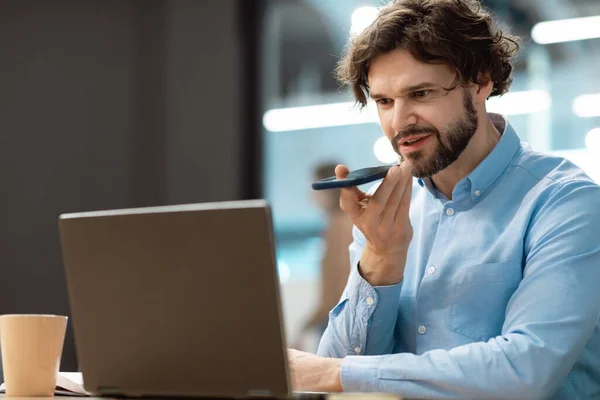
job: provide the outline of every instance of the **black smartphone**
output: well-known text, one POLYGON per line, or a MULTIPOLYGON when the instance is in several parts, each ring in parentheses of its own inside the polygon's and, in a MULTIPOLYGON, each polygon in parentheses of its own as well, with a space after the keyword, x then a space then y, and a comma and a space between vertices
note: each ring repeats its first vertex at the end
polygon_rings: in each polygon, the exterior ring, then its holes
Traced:
POLYGON ((390 168, 395 165, 384 165, 386 166, 371 167, 359 169, 351 172, 349 174, 345 179, 338 179, 334 176, 326 178, 316 182, 312 183, 312 188, 315 190, 320 190, 340 188, 357 186, 378 180, 384 178, 390 168))

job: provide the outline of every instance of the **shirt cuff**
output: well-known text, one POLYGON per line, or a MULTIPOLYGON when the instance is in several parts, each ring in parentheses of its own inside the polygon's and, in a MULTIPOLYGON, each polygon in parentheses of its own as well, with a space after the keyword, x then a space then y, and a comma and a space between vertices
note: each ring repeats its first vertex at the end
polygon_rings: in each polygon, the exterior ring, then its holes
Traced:
POLYGON ((348 285, 345 297, 349 299, 351 304, 355 307, 362 301, 371 296, 376 303, 378 308, 380 307, 387 310, 394 309, 396 308, 399 302, 399 296, 403 281, 396 284, 385 286, 372 286, 360 275, 358 262, 351 271, 348 285))
POLYGON ((341 384, 344 392, 380 392, 379 371, 383 356, 346 356, 343 360, 341 367, 341 384))
POLYGON ((400 301, 400 294, 402 286, 402 282, 388 286, 378 286, 374 287, 376 294, 374 298, 376 307, 371 317, 372 318, 371 322, 377 324, 390 320, 391 316, 397 314, 400 301))
POLYGON ((358 269, 359 267, 358 263, 353 266, 350 275, 347 295, 350 300, 359 298, 365 294, 370 295, 374 293, 374 289, 360 274, 358 269))

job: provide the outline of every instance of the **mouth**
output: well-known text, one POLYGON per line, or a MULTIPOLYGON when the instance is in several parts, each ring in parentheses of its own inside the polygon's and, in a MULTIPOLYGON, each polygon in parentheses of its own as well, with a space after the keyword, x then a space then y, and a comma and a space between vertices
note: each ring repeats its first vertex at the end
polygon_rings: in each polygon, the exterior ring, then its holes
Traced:
POLYGON ((399 143, 400 147, 407 150, 413 150, 418 148, 425 144, 432 135, 433 134, 429 134, 425 135, 417 136, 412 136, 402 139, 399 143))

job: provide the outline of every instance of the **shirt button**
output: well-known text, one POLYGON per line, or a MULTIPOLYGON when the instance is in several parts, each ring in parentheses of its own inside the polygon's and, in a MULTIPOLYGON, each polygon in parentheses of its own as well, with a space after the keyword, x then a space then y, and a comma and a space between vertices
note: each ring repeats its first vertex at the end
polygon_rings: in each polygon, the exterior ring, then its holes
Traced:
POLYGON ((455 212, 453 208, 447 208, 445 212, 447 216, 453 216, 455 212))
POLYGON ((373 297, 370 297, 370 296, 366 298, 366 302, 368 305, 372 305, 374 302, 374 301, 373 297))
POLYGON ((354 348, 354 352, 357 354, 359 354, 361 352, 361 348, 357 346, 354 348))
POLYGON ((436 270, 435 266, 431 265, 433 266, 428 267, 427 271, 430 275, 434 274, 436 270))
POLYGON ((479 197, 481 194, 480 190, 476 190, 475 192, 474 190, 474 195, 477 197, 479 197))
POLYGON ((427 328, 424 326, 419 326, 418 329, 418 333, 422 335, 426 333, 427 332, 427 328))

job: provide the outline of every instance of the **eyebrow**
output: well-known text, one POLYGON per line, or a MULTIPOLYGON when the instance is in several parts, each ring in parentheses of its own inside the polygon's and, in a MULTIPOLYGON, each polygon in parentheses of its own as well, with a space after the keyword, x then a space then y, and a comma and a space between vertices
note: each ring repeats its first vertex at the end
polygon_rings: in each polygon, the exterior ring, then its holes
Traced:
MULTIPOLYGON (((426 88, 434 87, 435 86, 440 86, 436 83, 428 82, 425 82, 410 86, 401 90, 401 93, 407 93, 425 89, 426 88)), ((370 97, 375 100, 378 99, 385 98, 389 97, 385 95, 371 92, 373 93, 370 93, 370 97)))

